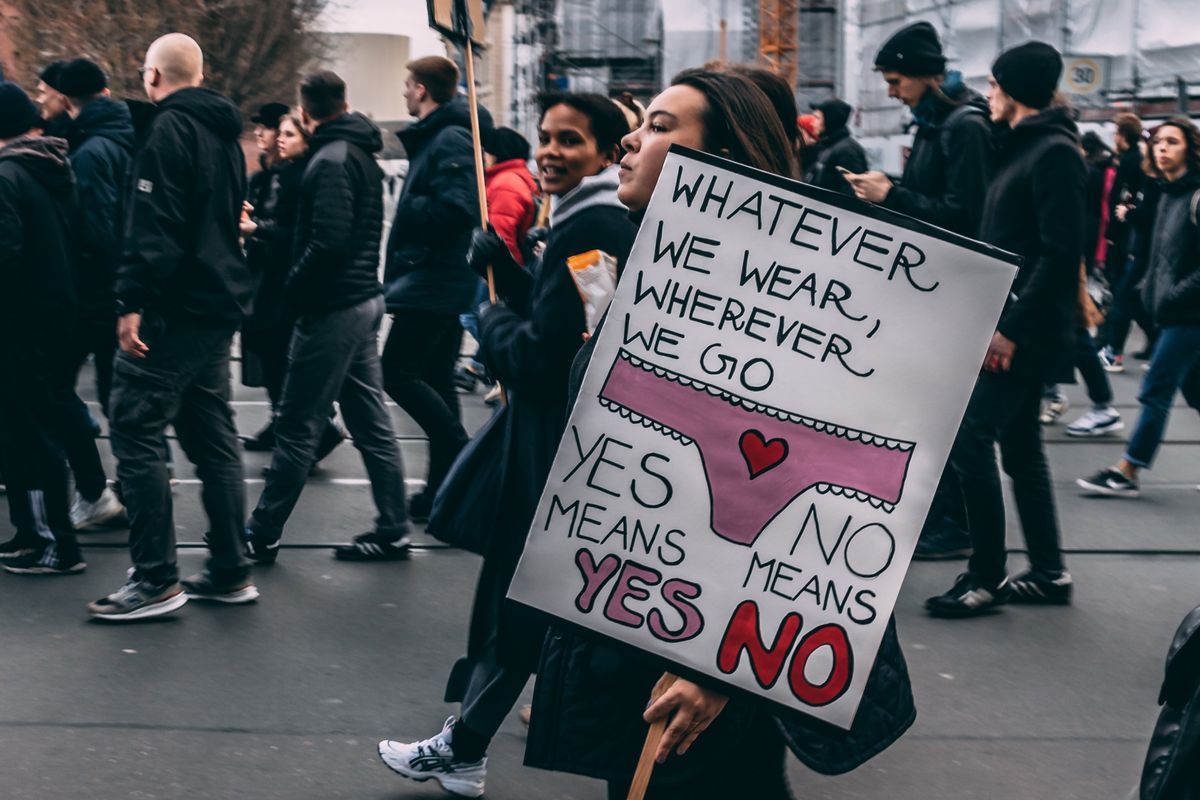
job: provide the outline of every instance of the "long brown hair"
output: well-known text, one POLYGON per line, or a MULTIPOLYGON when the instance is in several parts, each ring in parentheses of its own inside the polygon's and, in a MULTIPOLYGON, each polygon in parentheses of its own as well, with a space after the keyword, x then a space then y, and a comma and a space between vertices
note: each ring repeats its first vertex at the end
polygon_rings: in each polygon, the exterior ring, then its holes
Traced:
POLYGON ((685 85, 700 91, 706 98, 707 108, 703 116, 705 151, 720 155, 749 166, 788 177, 797 177, 798 171, 794 153, 779 117, 766 94, 750 80, 741 75, 702 69, 689 69, 681 72, 673 78, 671 85, 685 85))

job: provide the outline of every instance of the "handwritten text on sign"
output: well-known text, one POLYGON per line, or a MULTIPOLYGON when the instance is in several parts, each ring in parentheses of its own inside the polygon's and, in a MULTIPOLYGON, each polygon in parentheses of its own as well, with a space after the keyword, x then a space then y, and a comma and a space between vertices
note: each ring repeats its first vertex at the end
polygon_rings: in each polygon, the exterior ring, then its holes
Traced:
POLYGON ((676 149, 669 156, 602 332, 537 513, 510 598, 844 728, 852 722, 932 495, 1015 270, 1001 254, 927 226, 709 156, 676 149))

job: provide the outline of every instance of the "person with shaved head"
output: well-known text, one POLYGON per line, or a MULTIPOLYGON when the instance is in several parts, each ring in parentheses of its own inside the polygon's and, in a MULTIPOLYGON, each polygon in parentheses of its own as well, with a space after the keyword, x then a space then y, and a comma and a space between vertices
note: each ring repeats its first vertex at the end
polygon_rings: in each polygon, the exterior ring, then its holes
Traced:
POLYGON ((254 285, 239 244, 239 221, 246 190, 245 160, 239 141, 243 126, 239 110, 226 98, 203 86, 203 55, 197 42, 182 33, 171 33, 151 44, 140 72, 148 98, 158 111, 134 164, 124 249, 115 281, 118 344, 110 402, 112 443, 131 524, 130 546, 134 568, 125 586, 88 606, 93 617, 108 620, 136 620, 174 612, 190 598, 237 604, 258 598, 241 545, 245 500, 240 451, 230 403, 230 349, 232 338, 249 309, 254 285), (171 491, 161 438, 168 424, 174 426, 182 449, 196 466, 202 485, 201 498, 209 523, 206 540, 211 552, 204 571, 180 583, 177 567, 171 491))

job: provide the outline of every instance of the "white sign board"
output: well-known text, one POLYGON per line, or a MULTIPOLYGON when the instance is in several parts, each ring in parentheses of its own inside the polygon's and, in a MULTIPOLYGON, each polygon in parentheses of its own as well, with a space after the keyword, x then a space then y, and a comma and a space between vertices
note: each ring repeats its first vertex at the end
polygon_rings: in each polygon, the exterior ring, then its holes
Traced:
POLYGON ((509 598, 662 658, 671 667, 704 675, 847 729, 852 722, 934 491, 1015 272, 1016 257, 863 203, 676 146, 669 155, 604 326, 540 503, 509 598))

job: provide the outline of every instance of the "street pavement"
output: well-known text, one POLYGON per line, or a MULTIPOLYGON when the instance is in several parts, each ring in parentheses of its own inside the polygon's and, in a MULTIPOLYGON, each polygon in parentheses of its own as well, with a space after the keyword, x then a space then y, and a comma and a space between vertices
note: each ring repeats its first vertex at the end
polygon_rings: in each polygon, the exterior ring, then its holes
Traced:
MULTIPOLYGON (((341 446, 313 476, 287 530, 280 562, 255 574, 263 596, 256 606, 218 609, 189 603, 176 617, 150 624, 111 627, 87 622, 84 605, 122 583, 128 563, 123 531, 85 535, 87 573, 54 579, 0 575, 0 793, 6 800, 209 798, 413 800, 443 796, 435 784, 408 783, 382 766, 374 749, 379 738, 419 739, 434 733, 455 709, 441 700, 446 672, 463 650, 479 558, 446 548, 421 549, 408 562, 364 565, 335 562, 328 547, 370 528, 373 508, 357 452, 341 446)), ((1061 423, 1046 432, 1070 568, 1077 582, 1076 604, 1065 608, 1009 608, 987 619, 932 621, 920 610, 923 599, 948 587, 963 563, 915 563, 895 611, 918 705, 918 722, 901 741, 850 776, 819 777, 790 758, 793 789, 800 800, 1127 799, 1136 782, 1154 718, 1163 658, 1178 620, 1200 600, 1196 577, 1200 569, 1200 416, 1178 406, 1157 469, 1145 475, 1141 501, 1079 498, 1073 480, 1113 461, 1121 453, 1121 438, 1069 441, 1061 423)), ((598 782, 523 768, 524 729, 514 712, 490 750, 487 797, 497 800, 599 800, 606 795, 598 782)), ((175 506, 184 571, 201 566, 204 524, 194 472, 180 454, 175 506)), ((425 443, 407 415, 393 409, 410 480, 424 472, 425 443)), ((257 431, 268 411, 262 392, 238 387, 235 405, 241 432, 257 431)), ((1127 374, 1113 377, 1128 433, 1137 417, 1138 361, 1127 374)), ((245 454, 248 503, 256 501, 267 455, 245 454)), ((462 395, 469 427, 478 427, 489 413, 478 394, 462 395)), ((1081 387, 1075 386, 1065 422, 1087 407, 1081 387)), ((1010 546, 1023 545, 1010 507, 1010 546)), ((106 436, 100 443, 107 465, 113 466, 106 436)), ((90 398, 91 376, 83 377, 80 392, 90 398)), ((436 544, 421 531, 417 542, 436 544)))

